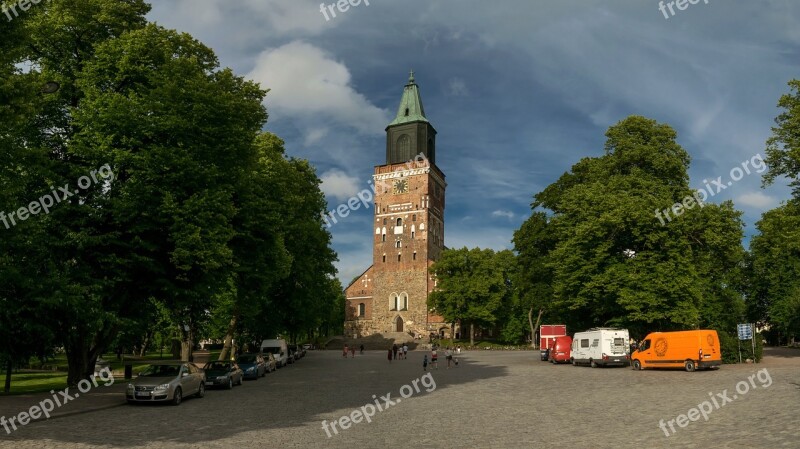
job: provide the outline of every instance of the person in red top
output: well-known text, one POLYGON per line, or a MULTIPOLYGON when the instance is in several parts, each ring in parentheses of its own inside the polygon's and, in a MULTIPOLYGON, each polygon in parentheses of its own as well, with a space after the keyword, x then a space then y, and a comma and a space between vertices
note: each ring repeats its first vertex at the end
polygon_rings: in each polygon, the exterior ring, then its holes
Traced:
POLYGON ((436 348, 431 351, 431 365, 432 369, 434 366, 437 370, 438 369, 438 365, 437 360, 438 362, 438 356, 436 348))

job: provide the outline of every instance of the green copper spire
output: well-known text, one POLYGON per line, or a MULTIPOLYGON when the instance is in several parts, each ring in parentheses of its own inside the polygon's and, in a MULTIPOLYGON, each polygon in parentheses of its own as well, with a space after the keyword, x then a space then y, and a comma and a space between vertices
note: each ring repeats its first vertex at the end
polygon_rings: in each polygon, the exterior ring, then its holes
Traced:
POLYGON ((422 103, 418 85, 415 82, 413 69, 410 73, 409 80, 405 87, 398 111, 396 117, 388 126, 414 122, 428 122, 424 112, 424 108, 422 103))

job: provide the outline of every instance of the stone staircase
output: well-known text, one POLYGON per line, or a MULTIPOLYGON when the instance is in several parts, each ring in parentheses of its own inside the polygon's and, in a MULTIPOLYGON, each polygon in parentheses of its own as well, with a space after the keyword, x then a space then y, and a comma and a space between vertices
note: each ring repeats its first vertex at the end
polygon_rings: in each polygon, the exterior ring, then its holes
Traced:
POLYGON ((346 343, 350 347, 354 346, 358 349, 363 344, 366 350, 386 350, 392 347, 393 344, 401 345, 408 344, 410 350, 415 349, 425 341, 421 340, 415 340, 410 334, 402 332, 393 332, 391 333, 376 334, 359 338, 349 338, 337 337, 328 342, 326 349, 337 350, 341 350, 346 343))

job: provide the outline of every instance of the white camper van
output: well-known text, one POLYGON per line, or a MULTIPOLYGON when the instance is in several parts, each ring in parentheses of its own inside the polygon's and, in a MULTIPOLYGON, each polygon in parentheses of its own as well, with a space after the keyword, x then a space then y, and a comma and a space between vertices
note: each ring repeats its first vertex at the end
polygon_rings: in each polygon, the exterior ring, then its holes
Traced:
POLYGON ((285 340, 281 339, 272 339, 268 340, 263 340, 261 346, 261 354, 272 353, 276 361, 276 367, 284 367, 288 362, 288 348, 285 340))
POLYGON ((573 365, 586 364, 592 367, 603 366, 623 366, 629 364, 629 333, 627 329, 605 328, 592 328, 587 331, 576 333, 573 338, 571 353, 571 358, 573 365))

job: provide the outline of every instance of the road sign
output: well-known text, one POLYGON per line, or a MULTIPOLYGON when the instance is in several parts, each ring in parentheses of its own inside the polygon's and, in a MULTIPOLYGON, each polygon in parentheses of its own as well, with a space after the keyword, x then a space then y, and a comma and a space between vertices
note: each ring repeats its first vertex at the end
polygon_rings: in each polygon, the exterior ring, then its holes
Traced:
POLYGON ((752 338, 752 325, 748 323, 749 324, 738 324, 737 328, 738 332, 738 336, 739 340, 748 340, 752 338))

